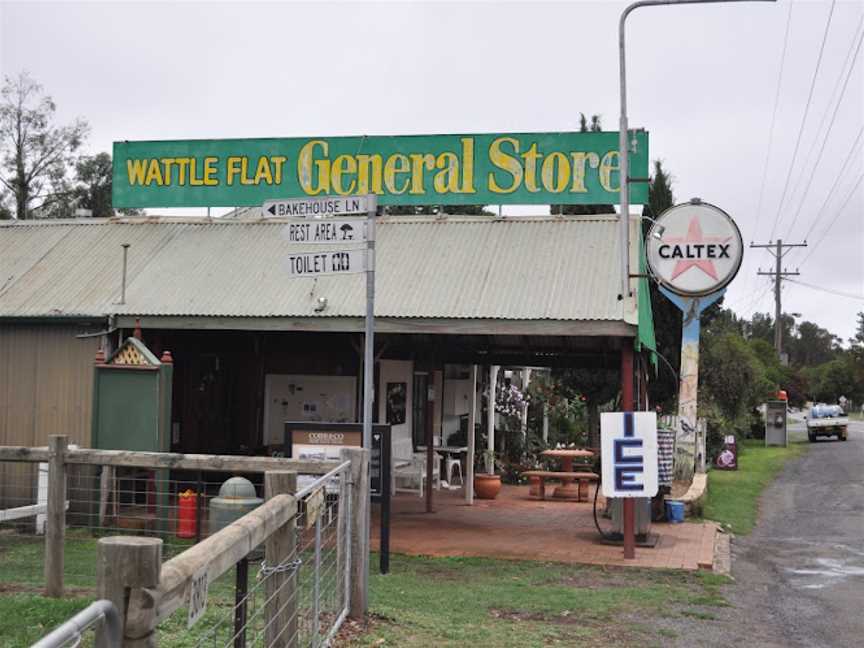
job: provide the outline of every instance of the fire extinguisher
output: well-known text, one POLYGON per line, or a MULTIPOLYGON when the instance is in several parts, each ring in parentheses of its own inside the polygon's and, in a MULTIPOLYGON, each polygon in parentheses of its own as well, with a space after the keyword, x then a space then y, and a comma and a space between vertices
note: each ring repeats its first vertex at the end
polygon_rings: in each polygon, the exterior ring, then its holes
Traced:
POLYGON ((197 498, 197 493, 189 489, 179 494, 177 536, 179 538, 195 538, 197 530, 196 520, 197 498))

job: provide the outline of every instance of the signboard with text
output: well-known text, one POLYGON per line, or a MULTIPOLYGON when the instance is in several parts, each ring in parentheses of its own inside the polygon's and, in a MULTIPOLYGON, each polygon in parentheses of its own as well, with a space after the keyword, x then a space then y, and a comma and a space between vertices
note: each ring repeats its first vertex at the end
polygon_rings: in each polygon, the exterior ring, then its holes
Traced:
POLYGON ((290 275, 295 277, 306 276, 317 276, 339 274, 353 274, 365 272, 366 268, 365 262, 367 253, 366 249, 351 249, 350 250, 319 252, 321 253, 290 253, 286 255, 286 266, 290 275))
POLYGON ((662 213, 654 223, 646 240, 646 256, 652 275, 666 288, 676 294, 686 297, 697 297, 715 293, 729 284, 738 272, 742 261, 744 245, 739 229, 730 216, 719 207, 695 199, 689 202, 673 206, 662 213))
MULTIPOLYGON (((520 133, 241 139, 114 142, 113 152, 113 207, 231 207, 260 205, 266 200, 264 215, 277 217, 279 199, 376 194, 381 205, 540 204, 616 204, 620 187, 617 132, 564 132, 560 133, 520 133)), ((648 177, 648 133, 634 130, 635 146, 629 157, 631 177, 648 177)), ((647 203, 647 182, 631 184, 630 202, 634 204, 647 203)))
POLYGON ((614 498, 653 497, 658 490, 657 427, 656 412, 613 412, 601 414, 602 491, 605 497, 614 498))
POLYGON ((324 219, 320 220, 307 220, 291 222, 282 227, 282 238, 289 243, 312 243, 316 244, 353 243, 366 242, 368 237, 366 219, 324 219))

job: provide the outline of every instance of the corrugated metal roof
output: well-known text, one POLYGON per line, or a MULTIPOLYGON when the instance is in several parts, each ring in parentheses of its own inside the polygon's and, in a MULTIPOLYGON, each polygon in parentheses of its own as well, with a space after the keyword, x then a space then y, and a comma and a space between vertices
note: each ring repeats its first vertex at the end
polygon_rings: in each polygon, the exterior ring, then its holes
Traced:
MULTIPOLYGON (((285 268, 287 243, 279 236, 284 223, 266 221, 149 219, 33 222, 0 225, 0 317, 99 316, 111 313, 156 316, 264 317, 311 317, 319 297, 327 297, 328 305, 321 317, 362 317, 365 311, 364 275, 291 279, 285 268), (126 305, 119 305, 122 243, 130 243, 126 305)), ((442 219, 415 217, 387 217, 379 220, 377 245, 376 316, 398 318, 541 320, 617 320, 635 324, 635 313, 618 300, 618 235, 616 216, 548 217, 449 217, 442 219)))

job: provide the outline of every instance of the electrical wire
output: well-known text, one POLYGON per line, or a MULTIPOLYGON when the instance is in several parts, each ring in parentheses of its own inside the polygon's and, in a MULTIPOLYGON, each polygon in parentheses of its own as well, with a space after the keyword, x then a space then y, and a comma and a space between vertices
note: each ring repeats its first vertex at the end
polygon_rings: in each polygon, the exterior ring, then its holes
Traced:
MULTIPOLYGON (((811 175, 815 175, 816 170, 819 166, 823 155, 831 132, 853 71, 857 62, 864 36, 864 30, 860 35, 852 62, 845 79, 842 90, 834 109, 828 129, 822 139, 822 145, 816 160, 812 168, 811 175)), ((804 182, 804 193, 798 201, 798 206, 789 229, 790 234, 801 212, 804 203, 812 183, 804 182)), ((864 16, 862 16, 862 24, 864 24, 864 16)), ((807 168, 806 161, 804 167, 807 168)))
POLYGON ((856 150, 861 140, 862 134, 864 134, 864 125, 859 130, 858 134, 837 175, 833 184, 820 208, 816 213, 816 217, 811 224, 804 237, 805 242, 818 223, 827 212, 827 206, 831 199, 836 195, 835 191, 847 168, 849 168, 848 164, 856 150))
POLYGON ((756 213, 756 219, 753 232, 755 237, 758 233, 758 227, 762 212, 762 207, 766 182, 774 136, 774 133, 784 70, 791 23, 792 11, 794 3, 790 0, 785 30, 779 71, 775 95, 774 105, 772 113, 771 124, 769 131, 769 139, 760 189, 756 213))
POLYGON ((820 286, 792 279, 787 279, 789 282, 822 292, 864 302, 864 295, 858 295, 830 289, 820 286))
POLYGON ((817 79, 834 11, 836 0, 832 0, 830 9, 818 55, 816 66, 812 78, 804 113, 802 117, 801 124, 799 128, 795 146, 781 197, 779 201, 774 223, 768 239, 773 239, 782 211, 797 156, 805 126, 807 117, 808 116, 817 79))
POLYGON ((831 230, 836 222, 842 214, 844 209, 849 202, 864 179, 864 173, 862 173, 837 211, 834 217, 815 244, 811 246, 807 254, 801 262, 801 266, 806 262, 831 230))

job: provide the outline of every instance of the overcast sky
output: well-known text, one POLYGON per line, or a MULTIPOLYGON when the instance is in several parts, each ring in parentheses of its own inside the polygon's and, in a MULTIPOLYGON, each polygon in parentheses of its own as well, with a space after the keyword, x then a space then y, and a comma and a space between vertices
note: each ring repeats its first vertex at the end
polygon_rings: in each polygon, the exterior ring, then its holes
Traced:
MULTIPOLYGON (((580 112, 601 115, 605 130, 618 130, 617 21, 625 2, 578 2, 270 3, 0 2, 0 73, 11 76, 25 69, 56 99, 60 121, 84 116, 93 128, 86 148, 91 152, 110 151, 113 140, 577 130, 580 112)), ((864 309, 864 201, 862 141, 843 166, 864 123, 864 52, 858 50, 864 5, 860 0, 836 1, 809 110, 806 103, 832 3, 828 0, 794 2, 773 138, 770 134, 790 0, 775 2, 638 9, 628 21, 629 124, 650 131, 650 154, 673 174, 676 200, 698 196, 725 209, 737 220, 746 241, 765 242, 771 236, 798 243, 807 234, 811 248, 789 252, 784 265, 801 270, 800 281, 845 295, 834 295, 801 285, 784 283, 784 311, 797 312, 846 339, 853 333, 855 313, 864 309), (855 63, 832 123, 850 60, 855 63)), ((774 259, 763 250, 747 250, 741 272, 730 288, 727 303, 742 315, 773 311, 773 292, 756 268, 768 269, 774 259)))

